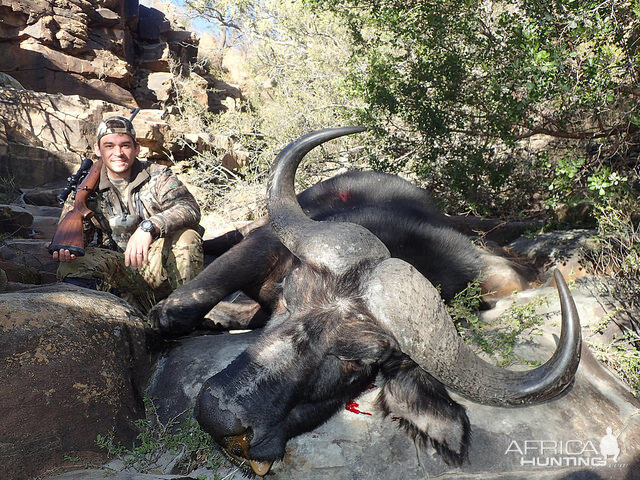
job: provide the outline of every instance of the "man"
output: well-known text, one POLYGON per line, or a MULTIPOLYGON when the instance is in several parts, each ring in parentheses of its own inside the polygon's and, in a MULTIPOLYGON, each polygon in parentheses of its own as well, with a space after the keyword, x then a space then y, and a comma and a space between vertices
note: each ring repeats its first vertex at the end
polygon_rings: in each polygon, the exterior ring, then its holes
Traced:
MULTIPOLYGON (((84 256, 79 257, 64 249, 52 252, 54 260, 59 261, 58 277, 66 282, 86 287, 115 292, 146 313, 156 302, 169 295, 171 291, 193 278, 202 270, 203 258, 199 206, 194 198, 178 178, 167 167, 137 159, 140 149, 132 123, 126 117, 114 116, 104 120, 98 127, 94 152, 103 162, 100 179, 94 195, 89 197, 88 206, 94 213, 92 219, 84 222, 84 238, 86 247, 84 256)), ((71 198, 64 204, 61 220, 74 205, 71 198)))

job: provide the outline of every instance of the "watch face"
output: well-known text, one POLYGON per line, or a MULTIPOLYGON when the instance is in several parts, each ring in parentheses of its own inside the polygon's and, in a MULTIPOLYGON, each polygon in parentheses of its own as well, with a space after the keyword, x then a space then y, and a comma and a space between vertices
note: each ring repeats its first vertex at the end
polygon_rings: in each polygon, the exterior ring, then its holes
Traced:
POLYGON ((152 222, 149 220, 145 220, 139 225, 142 230, 149 232, 153 231, 154 227, 152 222))

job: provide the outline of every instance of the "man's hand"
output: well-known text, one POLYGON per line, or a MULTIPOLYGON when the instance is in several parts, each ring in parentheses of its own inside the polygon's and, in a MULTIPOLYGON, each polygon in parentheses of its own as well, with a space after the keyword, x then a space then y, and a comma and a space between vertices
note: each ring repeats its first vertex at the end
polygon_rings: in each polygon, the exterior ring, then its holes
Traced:
POLYGON ((142 267, 148 260, 148 255, 149 247, 153 240, 152 234, 150 232, 146 232, 138 228, 132 235, 129 240, 124 254, 125 260, 125 265, 136 269, 142 267))
POLYGON ((63 262, 67 262, 75 259, 76 255, 71 253, 68 249, 62 249, 58 251, 55 251, 52 253, 52 257, 54 261, 63 262))

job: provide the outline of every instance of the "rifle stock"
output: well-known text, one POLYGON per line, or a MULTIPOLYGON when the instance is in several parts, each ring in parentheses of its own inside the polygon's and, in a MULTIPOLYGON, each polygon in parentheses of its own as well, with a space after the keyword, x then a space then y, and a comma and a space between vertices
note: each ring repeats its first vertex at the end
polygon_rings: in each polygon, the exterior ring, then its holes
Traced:
POLYGON ((48 249, 50 254, 61 249, 66 249, 76 256, 84 256, 83 220, 91 218, 93 212, 87 207, 87 200, 89 196, 97 187, 102 166, 102 159, 98 159, 94 164, 86 177, 77 189, 74 201, 74 206, 64 217, 59 224, 48 249))

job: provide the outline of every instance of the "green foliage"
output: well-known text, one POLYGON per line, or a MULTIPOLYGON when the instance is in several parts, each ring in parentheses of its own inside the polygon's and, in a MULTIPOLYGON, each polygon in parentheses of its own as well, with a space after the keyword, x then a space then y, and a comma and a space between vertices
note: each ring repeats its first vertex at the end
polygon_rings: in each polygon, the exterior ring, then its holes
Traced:
POLYGON ((482 299, 479 282, 473 282, 463 291, 456 295, 448 307, 460 334, 469 344, 474 345, 494 359, 499 366, 507 366, 517 364, 525 364, 533 367, 539 362, 529 361, 518 356, 514 351, 516 344, 526 335, 535 335, 543 321, 543 317, 535 312, 539 307, 549 302, 545 297, 538 298, 525 304, 519 305, 515 303, 510 307, 497 319, 491 322, 484 322, 479 319, 477 311, 482 299))
POLYGON ((67 454, 69 455, 64 455, 63 459, 68 462, 75 463, 81 461, 81 457, 77 455, 73 455, 67 454))
POLYGON ((115 441, 113 431, 106 434, 97 436, 96 443, 99 447, 106 450, 109 455, 123 460, 125 468, 141 473, 146 473, 159 466, 158 462, 164 454, 176 455, 178 459, 175 468, 181 473, 187 474, 200 466, 205 466, 213 470, 217 470, 223 462, 223 458, 210 436, 203 431, 192 417, 185 412, 185 418, 191 418, 181 424, 177 417, 164 424, 160 422, 156 406, 151 399, 145 398, 144 401, 147 414, 146 418, 134 422, 140 431, 132 448, 130 449, 115 441))
POLYGON ((636 397, 640 397, 640 335, 634 331, 627 331, 621 335, 615 336, 612 343, 606 345, 596 342, 590 342, 589 344, 599 360, 608 365, 630 386, 636 397))
POLYGON ((594 245, 589 253, 589 257, 592 262, 594 271, 601 274, 615 276, 632 281, 640 281, 640 226, 637 219, 634 219, 635 207, 632 203, 625 208, 609 205, 598 205, 596 212, 598 227, 594 245))
POLYGON ((628 159, 615 165, 605 150, 613 144, 618 155, 628 148, 631 137, 636 134, 640 107, 637 98, 639 17, 637 2, 629 0, 581 1, 539 0, 506 0, 498 2, 457 1, 425 2, 417 0, 307 0, 308 4, 340 13, 350 27, 354 44, 349 82, 352 93, 365 101, 365 109, 356 112, 359 121, 371 126, 377 137, 372 162, 380 168, 397 170, 409 168, 421 176, 454 206, 470 208, 480 213, 513 213, 531 206, 532 194, 547 198, 550 191, 558 202, 567 190, 573 196, 591 191, 603 197, 611 186, 621 182, 633 167, 628 159), (541 135, 561 139, 565 147, 584 152, 570 161, 569 175, 584 177, 584 182, 572 185, 561 164, 552 176, 556 161, 538 162, 539 147, 533 148, 528 140, 541 135), (597 155, 584 153, 590 144, 597 155))

